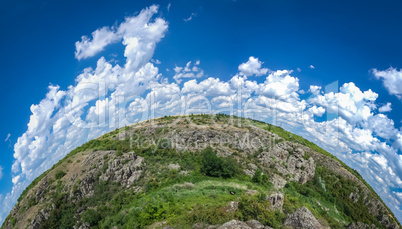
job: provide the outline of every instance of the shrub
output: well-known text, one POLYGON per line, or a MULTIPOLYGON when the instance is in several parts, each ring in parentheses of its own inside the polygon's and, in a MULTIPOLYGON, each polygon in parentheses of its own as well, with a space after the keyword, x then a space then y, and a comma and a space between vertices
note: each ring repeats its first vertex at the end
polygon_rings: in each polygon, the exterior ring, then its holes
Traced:
POLYGON ((88 223, 92 226, 97 225, 98 223, 101 219, 101 215, 96 211, 92 209, 87 209, 82 215, 82 220, 84 223, 88 223))
POLYGON ((13 227, 14 227, 17 221, 16 218, 12 217, 11 216, 10 222, 12 226, 13 227))
POLYGON ((215 177, 231 178, 232 177, 236 174, 236 163, 233 159, 229 158, 225 158, 225 159, 218 157, 214 151, 209 147, 204 150, 203 149, 202 162, 202 166, 201 170, 205 175, 215 177))
POLYGON ((261 169, 257 169, 255 172, 255 173, 252 178, 252 181, 256 183, 261 184, 262 182, 262 175, 261 177, 262 172, 261 169))
POLYGON ((36 198, 31 197, 33 198, 29 198, 28 201, 28 208, 29 208, 36 205, 37 203, 35 199, 36 198))
POLYGON ((248 195, 243 195, 240 199, 239 203, 240 219, 244 221, 253 219, 257 220, 263 224, 271 226, 277 228, 284 221, 285 215, 267 208, 271 204, 265 200, 265 194, 261 194, 252 196, 248 195))
POLYGON ((123 152, 121 150, 117 150, 115 153, 116 156, 119 157, 123 155, 123 152))
POLYGON ((55 179, 59 180, 60 179, 66 175, 66 173, 64 171, 60 170, 58 171, 57 171, 55 175, 55 179))
POLYGON ((264 184, 268 184, 269 180, 269 179, 268 175, 264 173, 262 176, 262 183, 264 184))

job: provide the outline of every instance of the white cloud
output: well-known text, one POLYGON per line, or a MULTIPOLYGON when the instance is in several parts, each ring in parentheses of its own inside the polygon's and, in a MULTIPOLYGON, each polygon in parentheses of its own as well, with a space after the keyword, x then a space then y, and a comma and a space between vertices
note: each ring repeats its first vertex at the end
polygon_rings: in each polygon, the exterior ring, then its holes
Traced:
POLYGON ((299 72, 303 71, 300 69, 302 68, 297 67, 296 71, 297 70, 299 72))
POLYGON ((161 61, 157 59, 151 59, 151 62, 157 64, 161 64, 161 61))
POLYGON ((247 62, 239 65, 238 69, 242 75, 247 76, 253 76, 251 75, 261 76, 267 74, 268 70, 267 68, 262 68, 262 66, 263 62, 259 61, 258 58, 251 56, 247 62))
POLYGON ((321 86, 311 85, 310 84, 309 92, 313 94, 313 95, 317 95, 320 94, 321 90, 321 86))
POLYGON ((309 67, 310 69, 314 69, 316 68, 312 65, 310 65, 309 67))
POLYGON ((343 118, 353 123, 360 121, 367 120, 368 117, 372 115, 371 111, 375 109, 374 108, 373 103, 379 95, 369 90, 363 92, 351 82, 352 83, 345 83, 340 89, 340 93, 335 93, 331 92, 324 95, 317 95, 309 100, 311 103, 319 105, 324 107, 332 113, 339 114, 343 118))
POLYGON ((4 140, 5 142, 10 141, 11 133, 8 133, 6 139, 4 140))
POLYGON ((388 91, 391 95, 395 95, 396 96, 400 99, 402 100, 402 71, 391 67, 392 68, 386 69, 388 70, 380 71, 374 68, 372 71, 376 79, 380 80, 381 79, 383 83, 383 85, 388 91))
POLYGON ((387 104, 382 106, 379 108, 379 112, 383 113, 392 111, 391 104, 390 102, 387 102, 387 104))
MULTIPOLYGON (((0 181, 2 179, 3 175, 3 168, 4 167, 0 166, 0 181)), ((1 202, 1 197, 0 200, 1 202)))
POLYGON ((182 79, 189 78, 200 78, 204 76, 204 71, 198 67, 197 67, 200 63, 200 61, 196 61, 196 63, 192 65, 192 63, 190 60, 186 65, 185 67, 180 67, 176 66, 173 70, 175 71, 175 76, 174 74, 173 79, 179 84, 181 83, 182 79))
MULTIPOLYGON (((128 54, 142 55, 149 54, 146 49, 152 50, 155 48, 150 45, 139 46, 140 40, 145 41, 159 42, 159 41, 163 36, 158 28, 167 28, 166 22, 160 18, 155 19, 155 22, 148 24, 149 27, 140 27, 139 25, 143 25, 145 21, 149 21, 152 16, 158 11, 158 6, 153 5, 148 8, 141 11, 139 15, 135 17, 127 17, 124 22, 119 25, 119 27, 105 27, 95 30, 92 34, 92 40, 86 36, 82 36, 81 41, 76 41, 76 50, 75 55, 78 60, 91 57, 102 51, 107 45, 117 42, 123 38, 123 43, 126 47, 124 55, 126 58, 128 54)), ((130 58, 135 63, 131 66, 136 67, 140 63, 136 63, 136 59, 130 58)), ((141 61, 143 59, 140 55, 136 58, 141 61)), ((147 59, 150 58, 148 55, 147 59)))
POLYGON ((81 41, 77 41, 75 44, 76 48, 75 57, 79 60, 91 57, 104 50, 105 47, 110 44, 118 41, 120 38, 115 32, 113 26, 112 28, 106 27, 102 27, 104 28, 98 29, 92 33, 92 39, 86 36, 81 36, 81 41))
POLYGON ((269 74, 264 83, 260 85, 258 93, 267 97, 285 101, 292 100, 298 100, 299 96, 297 92, 299 91, 299 82, 298 78, 291 76, 292 71, 286 70, 279 70, 269 74))
POLYGON ((314 105, 314 106, 308 109, 308 111, 312 113, 314 115, 318 117, 322 117, 322 116, 325 112, 326 110, 322 107, 318 107, 314 105))
POLYGON ((167 11, 169 12, 171 7, 171 3, 170 2, 167 6, 167 11))
POLYGON ((187 18, 182 19, 186 22, 190 21, 195 17, 198 15, 194 12, 192 13, 191 14, 188 18, 187 18))

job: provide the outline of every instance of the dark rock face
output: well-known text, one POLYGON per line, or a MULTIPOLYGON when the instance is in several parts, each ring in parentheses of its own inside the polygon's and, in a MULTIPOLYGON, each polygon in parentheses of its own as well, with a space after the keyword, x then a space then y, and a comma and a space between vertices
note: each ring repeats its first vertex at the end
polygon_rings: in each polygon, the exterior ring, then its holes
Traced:
POLYGON ((322 228, 322 227, 318 221, 314 216, 306 207, 303 207, 298 209, 294 212, 293 213, 288 215, 284 223, 285 226, 296 229, 318 229, 322 228))

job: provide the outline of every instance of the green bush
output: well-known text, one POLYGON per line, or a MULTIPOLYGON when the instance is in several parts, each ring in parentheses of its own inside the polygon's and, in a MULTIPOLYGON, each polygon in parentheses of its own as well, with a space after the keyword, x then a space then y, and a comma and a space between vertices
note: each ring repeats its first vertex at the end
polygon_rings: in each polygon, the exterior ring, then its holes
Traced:
POLYGON ((16 218, 12 217, 11 216, 10 222, 12 226, 13 227, 14 227, 17 221, 16 218))
POLYGON ((204 150, 203 149, 202 160, 202 166, 201 170, 205 175, 215 177, 229 178, 233 177, 236 173, 237 168, 236 164, 238 164, 231 158, 227 158, 223 159, 223 158, 217 156, 215 151, 214 151, 209 147, 204 150))
POLYGON ((260 194, 252 196, 248 195, 243 195, 240 199, 239 203, 240 219, 244 221, 254 219, 260 222, 265 225, 268 225, 275 228, 282 224, 285 218, 285 214, 283 213, 273 211, 269 208, 270 204, 266 199, 266 194, 260 194))
POLYGON ((269 180, 269 178, 267 174, 265 172, 262 176, 262 183, 264 184, 268 184, 269 180))
POLYGON ((252 178, 252 181, 256 183, 261 184, 262 182, 262 174, 261 176, 262 172, 261 169, 257 169, 254 174, 252 178))
POLYGON ((102 218, 100 214, 96 211, 92 209, 87 209, 82 215, 81 217, 83 222, 85 223, 89 223, 92 226, 97 225, 98 223, 101 219, 102 218))
POLYGON ((64 171, 60 170, 58 171, 57 171, 55 175, 55 179, 59 180, 60 179, 66 175, 66 173, 64 171))
POLYGON ((123 155, 123 152, 121 150, 117 150, 115 153, 115 156, 119 157, 123 155))
POLYGON ((36 202, 35 198, 31 197, 33 198, 29 198, 28 201, 28 208, 29 208, 36 205, 37 204, 37 200, 36 202))

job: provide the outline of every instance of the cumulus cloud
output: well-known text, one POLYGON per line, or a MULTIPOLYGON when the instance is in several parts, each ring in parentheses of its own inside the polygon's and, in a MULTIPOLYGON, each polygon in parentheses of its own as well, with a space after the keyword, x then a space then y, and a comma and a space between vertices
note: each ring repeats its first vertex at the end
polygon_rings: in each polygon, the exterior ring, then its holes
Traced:
POLYGON ((321 86, 314 85, 310 85, 309 92, 313 94, 313 95, 317 95, 320 94, 321 90, 321 86))
POLYGON ((309 67, 310 69, 314 69, 316 68, 312 65, 310 65, 309 67))
POLYGON ((308 113, 309 112, 318 117, 322 117, 326 110, 322 107, 318 107, 314 105, 313 107, 312 105, 312 107, 308 109, 308 113))
MULTIPOLYGON (((126 58, 128 54, 134 53, 138 54, 142 53, 134 51, 143 51, 145 55, 149 53, 145 49, 153 50, 155 48, 151 46, 138 46, 139 40, 150 40, 154 41, 155 38, 161 39, 162 37, 158 28, 163 27, 167 28, 167 25, 163 19, 159 18, 155 19, 155 23, 149 24, 150 27, 138 27, 145 21, 149 21, 152 16, 157 12, 159 7, 154 5, 142 11, 137 17, 127 17, 126 20, 117 27, 105 27, 95 30, 92 34, 92 39, 86 36, 81 36, 81 41, 77 41, 75 44, 76 47, 75 56, 78 60, 94 56, 103 50, 108 45, 119 41, 123 38, 123 44, 127 46, 124 53, 126 58)), ((137 59, 142 60, 142 57, 137 59)))
POLYGON ((299 90, 299 82, 298 78, 291 76, 292 71, 286 70, 279 70, 269 74, 264 83, 260 85, 259 90, 257 93, 265 96, 270 98, 274 98, 274 99, 287 101, 292 100, 297 100, 299 96, 298 92, 299 90))
POLYGON ((189 61, 186 65, 185 67, 180 67, 176 66, 173 70, 174 70, 175 74, 173 77, 174 80, 178 83, 180 83, 181 82, 183 78, 200 78, 204 76, 204 71, 198 67, 200 63, 200 61, 196 61, 193 65, 191 61, 189 61))
POLYGON ((83 36, 81 37, 81 41, 77 41, 75 44, 76 48, 75 57, 79 60, 91 57, 104 50, 105 47, 110 44, 116 42, 121 38, 115 33, 114 28, 104 27, 94 31, 92 34, 92 39, 87 36, 83 36))
POLYGON ((251 75, 261 76, 267 74, 268 70, 267 68, 262 68, 262 66, 263 62, 259 61, 258 58, 251 56, 247 62, 239 65, 238 69, 242 75, 247 76, 253 76, 251 75))
POLYGON ((0 166, 0 181, 2 179, 3 175, 3 168, 4 167, 0 166))
MULTIPOLYGON (((63 89, 56 85, 50 85, 44 99, 30 108, 32 113, 25 133, 20 136, 14 146, 14 154, 15 162, 12 167, 12 176, 13 188, 0 202, 3 207, 0 211, 0 222, 4 219, 15 203, 22 190, 36 177, 48 169, 74 148, 91 139, 122 126, 155 117, 189 113, 228 113, 263 120, 282 127, 318 144, 360 172, 396 214, 398 218, 402 219, 400 208, 395 200, 400 201, 400 194, 390 189, 402 186, 402 158, 400 154, 402 147, 402 132, 395 127, 394 122, 382 113, 376 113, 378 105, 376 102, 378 94, 370 90, 363 91, 352 82, 346 83, 340 87, 338 91, 324 91, 321 86, 313 85, 306 89, 313 95, 306 99, 301 98, 299 80, 290 70, 268 71, 257 58, 250 57, 247 62, 239 65, 237 74, 225 80, 213 77, 199 78, 205 74, 199 67, 199 61, 189 62, 184 66, 174 68, 173 83, 162 76, 152 59, 156 45, 164 36, 168 27, 167 22, 162 19, 154 17, 158 10, 158 6, 152 6, 143 10, 137 16, 127 17, 119 26, 107 28, 119 37, 125 47, 124 54, 126 61, 122 66, 109 62, 103 57, 99 58, 94 68, 86 68, 75 78, 75 84, 63 89), (323 121, 317 121, 317 117, 321 117, 326 113, 331 113, 336 115, 323 121), (259 82, 247 78, 254 75, 262 77, 259 82)), ((100 48, 91 48, 93 53, 99 52, 100 48)), ((85 53, 89 46, 85 50, 81 49, 80 53, 85 53)), ((95 41, 94 34, 91 42, 95 41)))
POLYGON ((400 99, 402 99, 402 71, 391 67, 391 68, 382 71, 376 69, 372 69, 372 71, 376 79, 381 80, 382 80, 383 84, 383 85, 388 91, 391 95, 395 95, 396 96, 400 99))
POLYGON ((369 90, 362 92, 355 84, 351 82, 352 83, 345 83, 340 89, 340 93, 335 93, 331 92, 324 95, 318 95, 310 99, 310 102, 324 107, 332 113, 339 114, 343 118, 349 122, 354 123, 365 120, 372 115, 372 110, 376 109, 373 103, 379 95, 369 90))
POLYGON ((379 108, 379 112, 383 113, 392 111, 391 104, 390 102, 386 102, 388 103, 384 105, 379 108))

